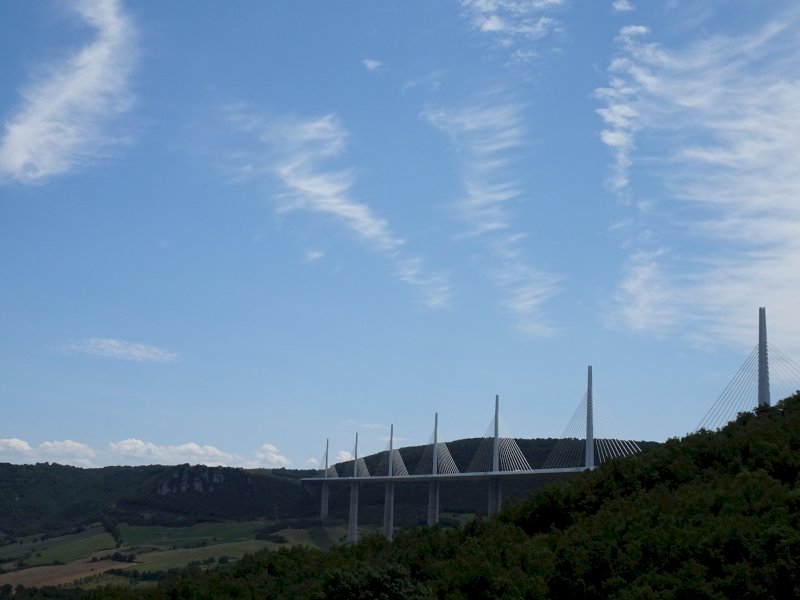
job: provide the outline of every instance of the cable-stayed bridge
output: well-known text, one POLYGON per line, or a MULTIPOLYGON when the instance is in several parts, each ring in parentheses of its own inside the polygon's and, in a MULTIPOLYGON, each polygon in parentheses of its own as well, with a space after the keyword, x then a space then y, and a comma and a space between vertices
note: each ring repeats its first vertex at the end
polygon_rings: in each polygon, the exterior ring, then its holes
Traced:
POLYGON ((791 395, 800 389, 800 367, 777 348, 770 344, 767 338, 766 311, 763 307, 759 309, 759 341, 742 365, 700 422, 698 429, 716 430, 735 418, 739 413, 759 407, 767 407, 771 405, 771 398, 781 399, 791 395))
MULTIPOLYGON (((613 434, 601 404, 597 404, 593 388, 592 369, 589 365, 586 391, 573 416, 543 464, 532 466, 521 451, 515 439, 501 431, 499 396, 495 397, 494 416, 474 455, 465 470, 459 470, 446 443, 438 440, 438 412, 435 416, 431 443, 426 446, 414 470, 410 471, 399 449, 393 447, 394 431, 390 426, 389 447, 371 473, 364 459, 358 455, 358 434, 356 434, 353 459, 338 470, 336 465, 329 465, 327 441, 322 470, 317 477, 303 479, 304 483, 321 486, 320 518, 327 520, 331 485, 348 483, 350 487, 348 541, 356 541, 358 536, 359 487, 364 483, 385 484, 383 533, 391 540, 394 526, 394 491, 396 483, 423 482, 428 484, 427 522, 429 526, 439 523, 440 483, 451 481, 489 481, 488 514, 492 515, 501 509, 502 501, 502 481, 511 478, 568 478, 613 459, 631 455, 641 451, 636 443, 613 434), (595 428, 598 423, 602 424, 596 434, 595 428)), ((701 422, 700 428, 713 429, 719 428, 743 411, 770 406, 770 355, 782 399, 800 388, 800 367, 767 343, 765 308, 759 308, 759 336, 757 345, 701 422)))

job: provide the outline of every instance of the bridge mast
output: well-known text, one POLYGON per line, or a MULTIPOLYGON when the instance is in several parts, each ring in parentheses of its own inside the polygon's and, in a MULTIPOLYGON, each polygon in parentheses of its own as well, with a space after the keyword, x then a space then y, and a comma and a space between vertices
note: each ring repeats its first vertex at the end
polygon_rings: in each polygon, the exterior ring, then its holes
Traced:
MULTIPOLYGON (((427 522, 427 526, 433 526, 439 522, 439 481, 432 479, 429 483, 429 494, 427 522)), ((432 470, 431 472, 434 476, 438 474, 438 411, 435 416, 432 458, 432 470)))
MULTIPOLYGON (((393 525, 394 503, 394 482, 387 482, 385 485, 384 520, 383 531, 386 538, 391 542, 393 538, 393 525)), ((393 462, 393 423, 390 427, 389 453, 388 460, 388 471, 387 475, 390 477, 394 475, 393 462)))
MULTIPOLYGON (((329 484, 326 480, 321 485, 321 505, 320 518, 322 522, 326 521, 328 517, 329 499, 329 484)), ((324 477, 327 481, 328 476, 329 462, 329 438, 326 438, 325 465, 324 477)))
MULTIPOLYGON (((494 434, 492 460, 492 472, 496 473, 500 471, 499 451, 500 450, 499 427, 499 395, 496 395, 495 403, 494 434)), ((502 493, 500 480, 496 478, 490 480, 489 500, 488 511, 489 516, 493 515, 501 509, 502 499, 502 493)))
POLYGON ((770 393, 769 376, 766 321, 766 312, 765 307, 759 307, 759 332, 758 355, 758 407, 770 407, 770 393))
POLYGON ((594 468, 594 444, 593 421, 593 397, 592 374, 592 366, 588 365, 588 372, 587 396, 586 419, 586 435, 585 458, 585 467, 588 469, 594 468))
POLYGON ((358 538, 358 508, 359 484, 356 479, 358 476, 358 433, 356 433, 353 467, 353 476, 354 480, 350 482, 350 501, 348 527, 348 542, 356 542, 358 538))

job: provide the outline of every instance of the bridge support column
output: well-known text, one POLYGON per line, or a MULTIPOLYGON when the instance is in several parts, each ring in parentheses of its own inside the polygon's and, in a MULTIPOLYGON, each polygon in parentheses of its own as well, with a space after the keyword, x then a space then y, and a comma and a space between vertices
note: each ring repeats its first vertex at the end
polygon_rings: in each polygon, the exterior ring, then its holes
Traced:
POLYGON ((393 527, 394 505, 394 483, 385 483, 384 519, 383 530, 384 535, 389 541, 393 541, 393 527))
POLYGON ((488 509, 488 516, 492 516, 500 511, 502 507, 502 491, 500 479, 491 479, 490 482, 488 509))
POLYGON ((348 542, 355 543, 358 539, 358 508, 359 486, 359 482, 351 482, 350 487, 350 501, 348 527, 348 542))
POLYGON ((764 307, 759 307, 759 332, 758 355, 758 407, 770 407, 770 392, 767 343, 766 312, 764 307))
POLYGON ((433 526, 439 523, 439 481, 429 481, 427 523, 428 527, 433 526))
POLYGON ((320 516, 320 520, 324 522, 328 519, 329 510, 329 483, 325 480, 321 485, 321 501, 320 516))

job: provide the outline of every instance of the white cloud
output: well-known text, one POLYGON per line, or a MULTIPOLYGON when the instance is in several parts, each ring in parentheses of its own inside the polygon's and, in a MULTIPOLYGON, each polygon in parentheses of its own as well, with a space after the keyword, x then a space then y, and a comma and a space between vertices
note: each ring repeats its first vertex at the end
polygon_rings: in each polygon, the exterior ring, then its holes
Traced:
POLYGON ((0 461, 29 464, 40 462, 49 462, 88 468, 98 466, 114 464, 155 464, 172 465, 185 463, 250 468, 269 468, 292 467, 292 461, 280 452, 276 446, 266 443, 248 457, 226 452, 212 445, 203 445, 193 442, 176 445, 161 445, 135 438, 129 438, 108 444, 107 451, 101 455, 89 445, 71 440, 55 441, 45 441, 34 447, 27 442, 17 438, 0 439, 0 461))
POLYGON ((316 468, 320 466, 320 461, 315 458, 311 457, 306 459, 305 464, 308 467, 312 468, 316 468))
MULTIPOLYGON (((397 267, 398 279, 418 290, 424 304, 432 308, 444 308, 449 297, 450 286, 444 274, 422 271, 422 260, 404 255, 405 240, 394 233, 387 220, 378 216, 370 206, 353 198, 354 177, 351 170, 328 166, 346 150, 349 134, 335 115, 329 114, 319 118, 303 120, 286 118, 269 121, 253 115, 237 106, 228 111, 229 120, 245 132, 255 134, 260 142, 266 146, 261 155, 249 156, 240 175, 269 174, 280 182, 283 191, 278 212, 304 211, 332 217, 372 248, 385 254, 397 267), (410 260, 416 265, 416 271, 410 273, 408 266, 410 260)), ((314 260, 319 257, 307 254, 306 261, 314 260)))
POLYGON ((253 131, 268 148, 266 155, 260 158, 265 166, 256 172, 270 172, 286 187, 280 211, 304 210, 334 217, 360 238, 383 251, 395 251, 404 244, 404 240, 393 233, 385 219, 378 217, 368 205, 352 199, 353 174, 349 169, 326 168, 325 163, 339 156, 345 149, 349 135, 335 115, 329 114, 319 118, 306 120, 288 119, 278 119, 268 123, 241 111, 229 113, 229 118, 242 129, 253 131))
POLYGON ((89 467, 94 466, 92 462, 96 455, 95 450, 88 445, 70 440, 62 441, 47 441, 40 444, 37 449, 37 456, 39 460, 82 467, 89 467))
POLYGON ((167 363, 175 361, 178 357, 177 353, 151 345, 107 338, 90 338, 73 342, 66 345, 66 349, 93 355, 140 362, 154 362, 167 363))
POLYGON ((373 72, 379 71, 383 69, 383 62, 375 59, 367 58, 362 61, 362 64, 366 67, 368 71, 373 72))
POLYGON ((304 262, 310 263, 315 262, 321 259, 325 256, 325 251, 312 249, 307 249, 304 253, 304 262))
POLYGON ((507 102, 485 102, 456 109, 440 107, 428 107, 422 115, 435 127, 449 136, 461 158, 465 193, 455 207, 467 227, 467 235, 487 239, 489 253, 493 260, 490 276, 502 295, 501 306, 512 314, 521 332, 531 335, 547 335, 554 330, 543 316, 543 306, 558 290, 558 277, 533 267, 525 257, 522 245, 525 235, 512 230, 513 215, 512 204, 523 200, 523 191, 507 169, 524 143, 525 129, 522 123, 522 106, 507 102))
POLYGON ((21 91, 23 100, 19 109, 7 121, 0 145, 0 174, 23 183, 31 183, 74 170, 103 155, 113 140, 105 128, 112 119, 127 111, 133 103, 128 84, 134 56, 133 26, 117 0, 83 0, 71 4, 85 22, 97 30, 97 37, 95 41, 64 61, 38 69, 43 75, 36 78, 21 91))
POLYGON ((264 444, 256 453, 256 458, 258 465, 267 468, 271 468, 290 467, 292 463, 289 459, 281 454, 278 448, 271 444, 264 444))
POLYGON ((7 439, 0 439, 0 456, 8 455, 17 456, 30 456, 32 453, 32 447, 26 442, 17 438, 9 438, 7 439))
POLYGON ((140 463, 165 464, 180 464, 184 463, 203 464, 210 466, 229 466, 238 464, 239 460, 235 455, 227 453, 213 446, 207 445, 202 445, 192 442, 179 445, 159 445, 134 438, 130 438, 109 444, 109 451, 112 456, 135 460, 140 463))
POLYGON ((354 455, 350 452, 343 450, 339 450, 336 455, 336 463, 346 462, 354 460, 354 455))
POLYGON ((447 308, 451 304, 452 290, 448 277, 440 273, 430 272, 425 269, 421 257, 402 260, 398 263, 399 277, 402 281, 419 289, 422 296, 422 302, 431 309, 447 308))
POLYGON ((619 53, 610 64, 610 84, 596 93, 605 106, 598 111, 607 126, 600 138, 614 153, 612 186, 630 196, 636 192, 635 176, 654 178, 664 192, 656 211, 638 211, 635 221, 640 229, 649 231, 646 241, 635 244, 618 292, 617 316, 636 330, 657 330, 689 323, 692 337, 738 342, 752 341, 756 307, 767 306, 772 324, 778 322, 792 350, 800 350, 800 319, 794 306, 800 293, 800 170, 800 111, 800 64, 795 58, 800 35, 800 15, 795 9, 737 35, 710 35, 705 24, 695 41, 674 50, 648 40, 649 29, 639 26, 623 27, 618 38, 619 53))
POLYGON ((0 440, 0 461, 6 460, 10 462, 30 464, 38 462, 50 462, 81 467, 92 467, 96 454, 95 450, 88 445, 70 440, 56 441, 44 441, 36 447, 32 447, 28 442, 17 438, 9 438, 0 440))
POLYGON ((507 49, 522 45, 528 50, 519 53, 519 49, 510 53, 510 62, 525 64, 539 54, 529 49, 531 44, 563 29, 559 20, 543 14, 564 4, 563 0, 461 0, 462 8, 473 29, 490 36, 496 46, 507 49))
POLYGON ((615 0, 612 4, 613 9, 618 12, 626 12, 633 11, 635 8, 633 4, 628 0, 615 0))

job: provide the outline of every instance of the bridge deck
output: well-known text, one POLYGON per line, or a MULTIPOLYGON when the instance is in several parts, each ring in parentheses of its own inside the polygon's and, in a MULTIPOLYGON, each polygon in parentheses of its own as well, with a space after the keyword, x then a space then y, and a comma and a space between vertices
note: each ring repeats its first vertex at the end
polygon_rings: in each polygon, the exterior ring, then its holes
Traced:
POLYGON ((334 483, 343 482, 375 483, 408 482, 448 481, 469 480, 485 480, 515 478, 535 477, 566 478, 585 471, 587 467, 575 467, 573 468, 547 469, 538 469, 514 471, 480 472, 429 474, 394 476, 382 476, 354 477, 353 476, 304 478, 300 480, 304 483, 320 483, 325 482, 334 483))

